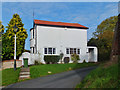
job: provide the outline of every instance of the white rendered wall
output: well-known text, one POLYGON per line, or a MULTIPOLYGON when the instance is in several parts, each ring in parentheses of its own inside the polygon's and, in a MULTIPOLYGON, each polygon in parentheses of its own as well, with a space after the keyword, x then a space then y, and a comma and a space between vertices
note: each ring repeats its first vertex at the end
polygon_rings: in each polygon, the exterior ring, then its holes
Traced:
POLYGON ((26 52, 22 53, 22 54, 19 58, 19 60, 22 60, 22 65, 24 65, 24 58, 28 58, 28 65, 30 65, 34 64, 35 60, 36 61, 44 63, 45 62, 41 60, 41 56, 38 54, 34 54, 27 52, 26 52))
POLYGON ((42 56, 42 60, 44 56, 43 57, 44 53, 44 48, 47 47, 55 47, 57 51, 56 55, 57 54, 60 54, 60 51, 61 49, 64 54, 64 56, 66 56, 70 57, 70 54, 66 54, 66 48, 79 48, 81 49, 80 58, 82 60, 84 60, 84 58, 87 62, 88 57, 86 53, 87 43, 87 30, 85 29, 68 28, 67 29, 65 28, 56 27, 42 26, 38 26, 36 27, 37 31, 36 29, 37 33, 37 52, 39 52, 42 56))
POLYGON ((91 46, 86 47, 89 49, 92 48, 93 50, 92 54, 95 54, 92 56, 93 60, 90 60, 91 54, 92 53, 88 53, 88 62, 97 62, 98 58, 98 52, 97 47, 91 46))
POLYGON ((32 64, 31 61, 31 57, 29 56, 31 56, 29 52, 26 52, 22 53, 22 54, 19 58, 19 60, 22 60, 22 65, 24 65, 24 60, 22 59, 27 58, 28 58, 28 65, 32 64))
MULTIPOLYGON (((35 26, 34 40, 33 37, 34 36, 31 36, 30 44, 31 42, 30 47, 35 47, 36 52, 34 54, 32 53, 25 52, 20 56, 19 60, 22 60, 22 65, 24 65, 23 57, 24 58, 28 58, 28 63, 29 65, 34 64, 35 60, 39 61, 43 63, 45 63, 44 60, 44 48, 46 48, 51 47, 56 48, 56 55, 59 55, 60 54, 60 50, 61 50, 63 54, 64 52, 64 55, 63 60, 65 56, 66 57, 70 57, 70 54, 66 54, 66 48, 80 48, 80 59, 79 63, 82 63, 84 59, 87 62, 89 62, 89 53, 86 53, 88 48, 94 48, 94 58, 93 56, 94 60, 92 61, 97 62, 97 49, 96 47, 92 47, 92 46, 87 47, 87 31, 86 29, 64 28, 57 27, 41 26, 37 26, 36 28, 35 26)), ((31 30, 31 35, 34 35, 33 34, 33 30, 31 30)), ((31 52, 33 49, 34 48, 31 48, 31 52)), ((72 62, 71 60, 70 63, 72 62)))

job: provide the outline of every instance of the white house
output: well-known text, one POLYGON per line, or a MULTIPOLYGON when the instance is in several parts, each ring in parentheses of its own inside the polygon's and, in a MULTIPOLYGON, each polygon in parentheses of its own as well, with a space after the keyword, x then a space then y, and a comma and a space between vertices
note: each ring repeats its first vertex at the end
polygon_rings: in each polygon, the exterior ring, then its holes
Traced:
MULTIPOLYGON (((31 53, 25 52, 21 55, 19 59, 23 61, 22 64, 24 64, 24 62, 23 58, 28 58, 28 64, 34 64, 34 61, 37 60, 41 60, 42 63, 46 63, 44 61, 44 55, 60 55, 60 53, 63 53, 63 56, 62 61, 63 63, 66 57, 70 59, 69 63, 72 63, 71 56, 71 54, 78 54, 80 58, 79 63, 81 63, 85 60, 87 62, 97 62, 97 48, 95 47, 87 47, 87 30, 88 28, 84 26, 77 23, 73 23, 57 22, 48 21, 38 20, 34 20, 34 24, 33 28, 30 29, 31 36, 30 43, 30 48, 31 53)), ((59 61, 60 63, 60 60, 59 61)))

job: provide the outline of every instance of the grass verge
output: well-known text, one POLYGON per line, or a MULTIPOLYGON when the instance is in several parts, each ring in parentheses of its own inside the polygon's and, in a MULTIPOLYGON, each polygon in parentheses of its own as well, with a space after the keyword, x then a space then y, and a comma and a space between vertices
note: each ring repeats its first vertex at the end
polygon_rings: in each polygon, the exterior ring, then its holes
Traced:
POLYGON ((97 64, 95 63, 80 63, 78 64, 72 63, 70 64, 51 64, 41 65, 31 66, 30 69, 31 78, 35 78, 39 77, 53 74, 62 72, 69 71, 75 69, 86 67, 90 66, 94 66, 97 64), (47 73, 50 72, 52 73, 47 73))
MULTIPOLYGON (((40 65, 30 66, 30 72, 31 76, 30 80, 31 78, 35 78, 48 75, 62 72, 71 70, 84 67, 93 66, 97 64, 95 63, 83 63, 79 64, 50 64, 40 65), (48 73, 49 70, 51 73, 48 73)), ((18 82, 25 81, 23 80, 18 80, 19 78, 20 68, 17 68, 16 72, 15 70, 14 72, 14 68, 9 68, 11 69, 7 69, 0 71, 0 74, 2 71, 2 86, 6 86, 10 84, 12 84, 18 82)), ((25 79, 25 80, 29 80, 29 79, 25 79)))
POLYGON ((17 68, 16 72, 15 70, 14 72, 14 68, 9 68, 11 69, 6 69, 1 71, 2 73, 2 86, 4 86, 14 83, 18 82, 19 75, 20 69, 21 68, 17 68))
MULTIPOLYGON (((103 64, 101 65, 96 69, 89 73, 87 77, 81 82, 76 86, 76 90, 78 88, 84 89, 85 88, 118 88, 118 64, 113 64, 113 65, 106 68, 102 67, 105 66, 103 64)), ((120 83, 120 80, 119 81, 120 83)))

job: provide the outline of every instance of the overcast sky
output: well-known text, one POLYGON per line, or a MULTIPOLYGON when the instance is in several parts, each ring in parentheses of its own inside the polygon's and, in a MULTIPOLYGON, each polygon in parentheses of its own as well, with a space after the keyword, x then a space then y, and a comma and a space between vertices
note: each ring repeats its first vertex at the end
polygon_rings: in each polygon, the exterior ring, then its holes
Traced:
POLYGON ((24 24, 24 28, 27 29, 28 37, 26 40, 25 49, 30 49, 30 28, 32 28, 33 22, 33 9, 34 11, 34 17, 35 19, 51 21, 61 22, 78 23, 87 27, 89 27, 88 31, 88 35, 87 39, 89 40, 93 35, 92 34, 100 23, 107 18, 118 15, 118 3, 116 2, 3 2, 2 5, 2 22, 4 26, 8 26, 7 25, 12 17, 14 13, 18 13, 20 16, 24 24))

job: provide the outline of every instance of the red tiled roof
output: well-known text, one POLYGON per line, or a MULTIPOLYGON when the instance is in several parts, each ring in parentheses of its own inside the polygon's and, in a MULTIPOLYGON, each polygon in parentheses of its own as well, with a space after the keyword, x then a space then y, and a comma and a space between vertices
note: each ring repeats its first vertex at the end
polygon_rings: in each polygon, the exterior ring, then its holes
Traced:
POLYGON ((77 23, 71 23, 59 22, 48 21, 40 20, 34 20, 34 23, 37 24, 48 25, 61 26, 65 26, 68 27, 66 26, 71 27, 81 28, 88 29, 88 27, 86 27, 77 23))

